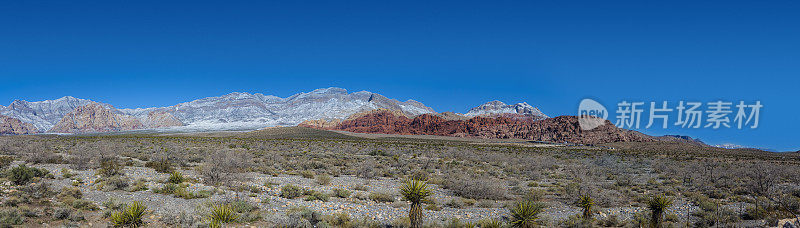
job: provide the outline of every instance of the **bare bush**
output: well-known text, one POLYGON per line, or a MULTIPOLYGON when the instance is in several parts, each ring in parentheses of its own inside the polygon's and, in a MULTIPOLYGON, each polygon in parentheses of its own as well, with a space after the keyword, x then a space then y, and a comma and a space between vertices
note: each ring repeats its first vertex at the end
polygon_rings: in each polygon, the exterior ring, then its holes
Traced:
POLYGON ((443 187, 452 191, 459 196, 472 199, 486 199, 499 200, 508 198, 506 188, 500 184, 504 182, 492 178, 478 177, 470 177, 463 175, 444 178, 443 187))
POLYGON ((238 173, 247 171, 252 164, 253 159, 251 154, 247 152, 240 152, 229 150, 224 151, 220 151, 212 153, 206 158, 206 161, 201 168, 200 173, 204 178, 204 182, 211 184, 230 184, 238 179, 240 179, 238 173))
POLYGON ((69 162, 72 169, 81 170, 86 170, 92 168, 92 160, 97 154, 92 151, 85 150, 81 150, 71 154, 73 155, 69 158, 69 162))

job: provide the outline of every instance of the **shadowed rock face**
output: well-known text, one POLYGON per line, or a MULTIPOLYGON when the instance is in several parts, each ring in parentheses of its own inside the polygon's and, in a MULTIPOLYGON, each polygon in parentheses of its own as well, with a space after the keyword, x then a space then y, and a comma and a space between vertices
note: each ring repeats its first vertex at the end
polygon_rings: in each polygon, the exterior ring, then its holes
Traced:
POLYGON ((141 129, 145 127, 139 120, 134 117, 113 112, 112 109, 107 108, 97 103, 91 103, 87 105, 81 106, 64 116, 49 132, 56 133, 73 133, 96 132, 105 132, 129 130, 141 129))
POLYGON ((423 114, 412 119, 404 116, 399 116, 389 112, 383 111, 375 112, 352 119, 342 121, 335 127, 329 127, 325 129, 367 133, 404 134, 425 135, 510 139, 524 139, 540 141, 587 144, 594 144, 612 142, 643 141, 655 141, 653 137, 642 134, 638 132, 621 129, 616 127, 608 121, 602 126, 588 131, 582 130, 579 126, 577 116, 562 116, 540 120, 534 120, 525 116, 508 114, 504 116, 492 117, 474 117, 467 120, 447 120, 443 117, 431 114, 423 114))
POLYGON ((36 128, 32 124, 28 123, 24 123, 18 119, 6 116, 0 115, 0 135, 11 135, 30 134, 37 133, 36 128))

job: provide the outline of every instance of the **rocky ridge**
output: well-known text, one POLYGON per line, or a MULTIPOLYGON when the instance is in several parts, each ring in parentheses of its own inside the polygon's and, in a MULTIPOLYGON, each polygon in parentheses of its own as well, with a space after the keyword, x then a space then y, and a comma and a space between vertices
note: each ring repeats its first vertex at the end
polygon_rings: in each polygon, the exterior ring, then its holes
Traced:
MULTIPOLYGON (((411 118, 384 111, 377 111, 368 114, 342 121, 334 127, 323 127, 323 129, 336 130, 364 133, 430 135, 508 139, 525 139, 537 141, 584 144, 594 144, 610 142, 645 141, 655 141, 654 137, 645 135, 638 132, 617 128, 608 121, 602 126, 588 131, 580 129, 577 116, 563 116, 538 120, 531 119, 521 114, 507 114, 502 116, 492 117, 477 116, 466 120, 449 120, 433 114, 424 114, 411 118)), ((302 126, 320 128, 320 126, 309 125, 302 126)))
POLYGON ((469 117, 481 116, 488 117, 495 117, 499 115, 516 114, 529 117, 535 120, 539 120, 548 118, 550 118, 538 109, 524 102, 511 105, 508 105, 500 101, 494 100, 496 101, 491 101, 474 108, 470 109, 464 116, 469 117))
POLYGON ((0 135, 11 135, 30 134, 37 133, 36 127, 29 123, 25 123, 15 118, 9 117, 8 116, 0 115, 0 135))
POLYGON ((98 132, 171 127, 181 131, 228 130, 247 130, 278 126, 294 126, 304 121, 321 119, 333 121, 344 119, 354 114, 379 109, 384 109, 396 111, 408 116, 412 116, 428 113, 434 113, 433 109, 413 100, 402 102, 372 92, 364 91, 349 93, 344 89, 332 87, 296 94, 285 98, 269 95, 236 92, 221 96, 204 98, 167 107, 140 108, 134 109, 117 109, 107 104, 67 96, 54 100, 31 102, 16 100, 8 106, 0 106, 0 114, 17 119, 24 123, 34 124, 37 132, 98 132), (80 107, 90 104, 95 103, 108 109, 113 114, 108 114, 94 106, 73 112, 80 107))
POLYGON ((67 114, 52 128, 47 132, 56 133, 74 133, 97 132, 106 132, 132 130, 144 128, 144 125, 137 119, 131 116, 113 112, 113 110, 96 103, 92 103, 79 107, 67 114))
MULTIPOLYGON (((8 106, 0 107, 0 115, 3 115, 17 119, 25 123, 29 123, 35 126, 37 131, 44 132, 48 130, 58 123, 66 114, 73 111, 78 107, 94 102, 89 100, 76 98, 70 96, 66 96, 59 99, 31 102, 20 100, 15 100, 8 106)), ((108 105, 102 104, 105 106, 110 106, 108 105)))

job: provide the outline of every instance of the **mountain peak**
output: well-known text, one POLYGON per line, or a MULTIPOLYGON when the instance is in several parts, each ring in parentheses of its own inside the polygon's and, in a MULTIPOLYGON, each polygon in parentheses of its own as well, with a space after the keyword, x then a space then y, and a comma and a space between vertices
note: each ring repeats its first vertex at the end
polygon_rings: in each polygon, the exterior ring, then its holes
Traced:
POLYGON ((487 102, 480 106, 503 106, 507 105, 505 103, 498 100, 495 100, 487 102))
POLYGON ((18 119, 24 123, 32 123, 40 132, 95 132, 168 127, 179 127, 185 130, 195 131, 202 130, 235 130, 256 129, 266 127, 296 125, 306 120, 323 119, 343 119, 355 113, 379 109, 386 109, 412 116, 434 112, 431 108, 412 100, 402 102, 374 93, 363 91, 348 93, 346 89, 334 87, 316 89, 309 92, 301 92, 286 98, 258 93, 234 92, 219 96, 203 98, 166 107, 161 107, 126 109, 117 109, 110 105, 67 96, 54 100, 32 102, 16 101, 9 107, 0 108, 0 114, 18 119))
POLYGON ((342 88, 334 87, 330 87, 328 88, 322 88, 313 90, 312 93, 317 94, 347 94, 347 90, 342 88))
POLYGON ((530 105, 525 102, 517 103, 513 105, 508 105, 498 100, 493 100, 495 101, 490 101, 479 106, 471 109, 464 115, 469 117, 478 116, 488 116, 506 114, 518 114, 531 117, 534 119, 544 119, 549 117, 543 113, 537 108, 530 105))

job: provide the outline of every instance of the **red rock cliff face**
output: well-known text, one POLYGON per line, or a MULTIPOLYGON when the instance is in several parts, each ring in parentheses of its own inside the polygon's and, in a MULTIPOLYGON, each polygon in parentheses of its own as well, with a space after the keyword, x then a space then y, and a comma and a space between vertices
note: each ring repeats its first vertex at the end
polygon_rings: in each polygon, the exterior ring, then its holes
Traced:
POLYGON ((329 129, 365 133, 408 134, 416 134, 467 137, 511 139, 526 139, 530 140, 567 143, 594 144, 610 142, 645 141, 654 141, 653 137, 636 132, 617 128, 608 121, 603 126, 587 131, 582 130, 579 126, 577 116, 562 116, 535 121, 531 119, 508 115, 495 117, 476 117, 465 120, 448 120, 432 114, 424 114, 411 119, 404 116, 398 116, 388 112, 374 112, 357 118, 342 121, 336 126, 325 129, 329 129))
POLYGON ((0 115, 0 135, 11 135, 32 134, 37 133, 37 129, 33 125, 29 123, 24 123, 18 119, 2 115, 0 115))
POLYGON ((106 132, 131 130, 144 128, 144 125, 137 119, 131 116, 115 113, 111 110, 96 103, 92 103, 77 108, 63 117, 49 132, 60 133, 74 133, 97 132, 106 132))

